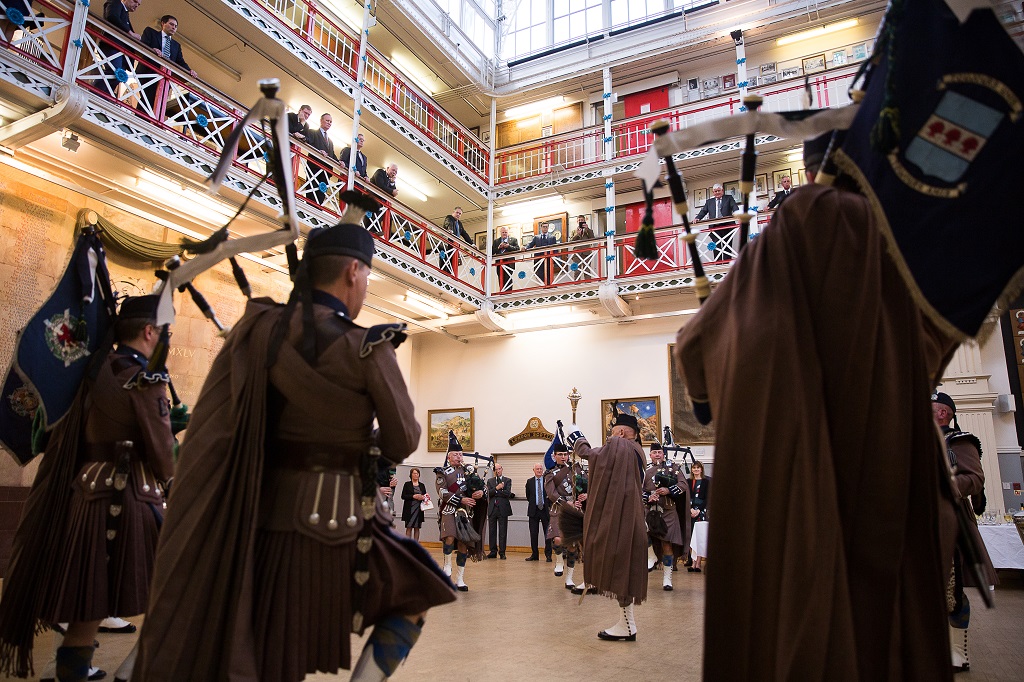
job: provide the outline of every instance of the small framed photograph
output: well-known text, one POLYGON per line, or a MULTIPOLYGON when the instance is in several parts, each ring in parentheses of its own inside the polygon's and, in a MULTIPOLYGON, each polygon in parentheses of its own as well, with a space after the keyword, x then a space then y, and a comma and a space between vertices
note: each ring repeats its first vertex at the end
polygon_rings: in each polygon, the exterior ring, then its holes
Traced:
POLYGON ((845 49, 833 51, 832 56, 831 62, 833 67, 846 64, 847 62, 847 55, 845 49))
POLYGON ((738 205, 742 204, 743 199, 740 190, 739 181, 731 181, 723 184, 723 188, 724 194, 732 195, 738 205))
POLYGON ((863 60, 867 58, 867 43, 863 43, 852 46, 852 61, 859 61, 863 60))
POLYGON ((755 175, 755 196, 766 196, 768 192, 768 175, 765 173, 755 175))
POLYGON ((725 74, 722 78, 723 89, 731 89, 736 87, 736 74, 725 74))
POLYGON ((786 79, 794 77, 799 77, 802 73, 802 69, 799 67, 789 67, 782 70, 781 75, 781 79, 786 79))
POLYGON ((801 59, 803 73, 810 74, 826 70, 826 59, 824 54, 814 56, 801 59))
POLYGON ((803 184, 804 172, 804 168, 798 168, 794 173, 791 178, 791 185, 795 187, 803 184))
POLYGON ((776 74, 776 64, 775 62, 760 64, 760 75, 764 76, 770 74, 776 74))
POLYGON ((774 73, 766 75, 760 77, 760 84, 763 85, 776 83, 777 79, 777 75, 774 73))
POLYGON ((487 236, 486 231, 474 233, 474 241, 477 249, 482 252, 486 252, 486 246, 487 236))
POLYGON ((702 85, 702 90, 706 92, 711 91, 717 91, 721 85, 721 81, 719 77, 715 77, 713 78, 708 78, 703 80, 702 85))
POLYGON ((605 399, 601 400, 602 421, 604 428, 602 444, 610 437, 612 416, 617 411, 635 416, 640 426, 640 437, 642 445, 646 446, 656 442, 662 437, 660 400, 660 396, 622 399, 605 399))
POLYGON ((708 194, 706 189, 694 189, 693 194, 692 207, 699 211, 703 207, 706 202, 708 194))
POLYGON ((687 82, 688 86, 688 90, 694 91, 699 89, 699 85, 698 78, 690 78, 687 82))
POLYGON ((773 171, 772 176, 773 187, 775 191, 779 191, 782 188, 781 181, 783 177, 789 177, 792 181, 792 173, 790 168, 773 171))
POLYGON ((448 447, 448 436, 449 430, 454 432, 458 441, 465 451, 474 451, 474 408, 469 408, 456 408, 433 410, 428 410, 428 452, 446 452, 448 447))

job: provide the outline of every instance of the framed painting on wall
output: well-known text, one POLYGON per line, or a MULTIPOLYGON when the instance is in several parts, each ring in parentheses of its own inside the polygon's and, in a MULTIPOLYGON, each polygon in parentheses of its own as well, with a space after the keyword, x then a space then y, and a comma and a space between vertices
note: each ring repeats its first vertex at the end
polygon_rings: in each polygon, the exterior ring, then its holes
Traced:
POLYGON ((867 46, 866 42, 861 44, 857 44, 852 47, 852 60, 857 61, 863 60, 867 58, 867 46))
POLYGON ((767 195, 768 189, 768 175, 765 173, 755 175, 755 196, 763 196, 767 195))
POLYGON ((486 231, 482 231, 474 234, 474 241, 477 249, 482 252, 486 252, 486 246, 487 236, 486 231))
POLYGON ((601 403, 603 431, 602 438, 602 443, 606 442, 610 435, 612 414, 617 410, 635 416, 640 426, 640 435, 642 444, 646 446, 656 442, 661 442, 662 435, 660 401, 660 396, 620 399, 603 399, 601 403))
POLYGON ((703 425, 699 423, 693 413, 693 403, 688 393, 685 381, 678 374, 673 352, 675 344, 668 344, 669 385, 670 399, 670 424, 672 429, 674 441, 679 445, 713 444, 715 439, 714 422, 710 425, 703 425))
POLYGON ((694 91, 699 89, 699 85, 698 78, 689 78, 687 82, 688 90, 694 91))
POLYGON ((826 59, 824 54, 821 54, 801 59, 801 63, 804 74, 810 74, 826 70, 826 59))
POLYGON ((723 89, 730 89, 736 87, 736 81, 737 77, 736 74, 731 73, 729 74, 725 74, 722 78, 723 89))
POLYGON ((791 177, 791 183, 793 187, 799 186, 803 184, 804 172, 804 168, 797 168, 791 177))
MULTIPOLYGON (((556 243, 561 243, 567 240, 568 212, 539 217, 534 219, 534 234, 538 236, 541 232, 541 225, 548 225, 548 233, 554 235, 556 243)), ((521 243, 521 247, 525 249, 529 242, 525 244, 521 243)))
POLYGON ((720 77, 715 77, 702 80, 702 89, 706 92, 713 91, 717 91, 720 87, 720 77))
POLYGON ((781 182, 782 177, 788 176, 792 179, 791 169, 790 168, 773 171, 772 176, 773 186, 775 191, 779 191, 782 187, 781 182))
POLYGON ((833 51, 832 56, 832 65, 835 66, 843 65, 847 63, 847 55, 845 49, 833 51))
POLYGON ((694 189, 693 194, 692 207, 699 211, 700 208, 703 207, 707 199, 707 190, 702 188, 700 189, 694 189))
POLYGON ((760 77, 760 84, 763 85, 775 83, 777 80, 777 75, 773 73, 766 75, 760 77))
POLYGON ((740 188, 739 181, 731 181, 723 184, 723 188, 724 194, 731 194, 738 205, 742 205, 742 195, 740 188))
POLYGON ((464 451, 474 451, 474 408, 456 408, 432 410, 428 410, 428 452, 446 452, 448 448, 448 436, 449 430, 453 431, 464 451))
POLYGON ((776 62, 769 62, 771 63, 760 64, 760 74, 763 76, 771 74, 775 74, 776 70, 776 62))
POLYGON ((781 78, 784 79, 801 76, 803 70, 799 67, 790 67, 782 70, 781 74, 781 78))

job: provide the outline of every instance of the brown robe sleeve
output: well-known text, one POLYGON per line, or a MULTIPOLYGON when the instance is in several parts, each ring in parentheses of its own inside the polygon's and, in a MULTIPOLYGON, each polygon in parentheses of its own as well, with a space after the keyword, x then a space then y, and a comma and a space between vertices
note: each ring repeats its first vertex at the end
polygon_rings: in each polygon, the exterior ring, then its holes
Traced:
POLYGON ((951 444, 951 448, 957 457, 957 465, 953 475, 953 480, 959 499, 965 499, 969 496, 979 494, 983 491, 985 478, 981 464, 980 455, 976 447, 966 439, 962 439, 951 444))
POLYGON ((378 443, 384 457, 393 462, 402 462, 418 445, 421 429, 415 418, 414 407, 398 365, 394 347, 388 343, 382 343, 375 346, 369 356, 365 359, 367 387, 373 401, 380 430, 378 443))
POLYGON ((544 473, 544 489, 545 495, 549 503, 553 504, 559 500, 559 496, 556 488, 553 471, 550 470, 544 473))
POLYGON ((171 432, 169 413, 170 405, 167 395, 166 383, 151 383, 141 382, 129 391, 130 399, 144 443, 144 457, 159 481, 165 482, 173 476, 174 468, 172 452, 174 439, 171 432))

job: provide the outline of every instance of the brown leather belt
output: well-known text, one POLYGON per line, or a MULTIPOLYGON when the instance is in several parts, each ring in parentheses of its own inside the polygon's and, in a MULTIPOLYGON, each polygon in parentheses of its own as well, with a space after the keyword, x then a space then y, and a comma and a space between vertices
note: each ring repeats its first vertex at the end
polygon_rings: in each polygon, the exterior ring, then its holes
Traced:
POLYGON ((354 474, 358 473, 362 453, 354 448, 335 444, 278 440, 272 442, 269 446, 277 467, 302 471, 333 472, 354 474))
MULTIPOLYGON (((87 443, 83 446, 86 457, 86 461, 105 462, 116 463, 118 457, 117 446, 117 442, 111 441, 112 442, 94 443, 87 443)), ((132 449, 132 460, 140 460, 142 453, 142 449, 137 442, 132 449)))

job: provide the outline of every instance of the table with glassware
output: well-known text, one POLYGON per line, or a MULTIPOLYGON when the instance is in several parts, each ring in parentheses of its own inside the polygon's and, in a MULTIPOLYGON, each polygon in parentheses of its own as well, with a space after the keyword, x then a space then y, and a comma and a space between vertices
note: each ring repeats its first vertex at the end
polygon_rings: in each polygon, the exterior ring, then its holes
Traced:
POLYGON ((1013 522, 1013 516, 997 512, 985 512, 979 518, 979 530, 994 567, 998 569, 1024 569, 1024 540, 1013 522))

